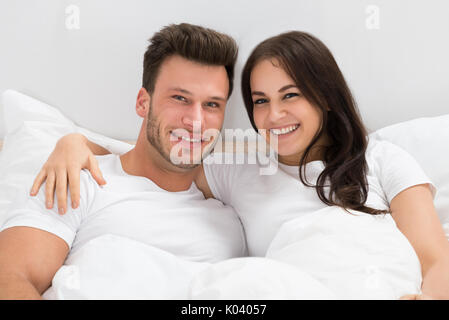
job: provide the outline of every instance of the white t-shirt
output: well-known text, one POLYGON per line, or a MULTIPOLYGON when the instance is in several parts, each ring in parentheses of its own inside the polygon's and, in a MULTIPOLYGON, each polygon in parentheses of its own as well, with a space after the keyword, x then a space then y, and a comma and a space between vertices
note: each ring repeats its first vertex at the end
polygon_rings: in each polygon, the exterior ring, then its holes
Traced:
MULTIPOLYGON (((319 198, 314 187, 307 187, 299 180, 299 166, 288 166, 279 163, 275 160, 271 160, 274 166, 279 165, 278 169, 274 175, 261 175, 261 166, 257 164, 217 164, 205 162, 204 167, 206 177, 214 197, 234 207, 242 222, 245 230, 249 256, 264 256, 272 240, 283 223, 298 217, 310 214, 327 206, 319 198)), ((385 141, 371 140, 368 145, 366 156, 368 167, 367 181, 369 190, 366 205, 375 209, 388 210, 391 200, 400 192, 412 186, 429 183, 434 195, 435 189, 430 180, 412 156, 398 146, 385 141)), ((324 163, 320 161, 314 161, 307 164, 305 174, 309 183, 315 184, 318 177, 324 168, 324 163)))
POLYGON ((63 239, 74 252, 88 241, 101 235, 110 234, 127 237, 164 250, 191 261, 214 262, 229 258, 246 255, 246 244, 240 220, 231 207, 223 205, 220 201, 213 199, 206 199, 193 182, 189 190, 178 192, 169 192, 160 188, 152 181, 144 177, 128 175, 123 169, 118 155, 97 156, 99 165, 107 184, 101 188, 87 171, 81 171, 80 190, 80 206, 74 210, 69 207, 66 215, 59 215, 55 204, 53 211, 45 208, 44 187, 36 197, 24 196, 23 200, 15 204, 9 212, 2 229, 18 226, 27 226, 41 229, 54 234, 63 239))

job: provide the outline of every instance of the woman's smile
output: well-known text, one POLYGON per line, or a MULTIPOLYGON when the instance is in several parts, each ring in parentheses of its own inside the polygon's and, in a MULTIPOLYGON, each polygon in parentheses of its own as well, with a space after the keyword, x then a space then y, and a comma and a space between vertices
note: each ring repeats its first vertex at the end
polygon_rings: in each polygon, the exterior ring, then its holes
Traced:
POLYGON ((279 137, 277 138, 282 138, 290 136, 290 135, 298 129, 300 125, 298 124, 294 124, 292 125, 284 126, 273 128, 270 129, 270 133, 274 134, 275 135, 279 137))

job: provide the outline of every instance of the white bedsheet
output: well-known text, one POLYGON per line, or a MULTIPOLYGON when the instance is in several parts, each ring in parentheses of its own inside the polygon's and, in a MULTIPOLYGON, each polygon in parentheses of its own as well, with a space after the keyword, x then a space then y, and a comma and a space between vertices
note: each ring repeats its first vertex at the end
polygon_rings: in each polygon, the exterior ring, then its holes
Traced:
POLYGON ((376 216, 354 211, 350 214, 339 207, 328 207, 303 218, 296 219, 284 224, 268 250, 267 257, 288 263, 297 267, 314 277, 335 293, 339 299, 396 299, 406 294, 420 293, 421 281, 421 269, 419 260, 413 248, 407 239, 397 227, 391 215, 376 216))
POLYGON ((51 289, 47 291, 44 297, 50 299, 396 299, 406 294, 420 293, 421 273, 418 257, 409 242, 397 228, 391 216, 377 217, 355 212, 353 216, 339 208, 331 207, 319 211, 310 216, 293 220, 283 225, 264 258, 249 257, 231 259, 213 264, 186 261, 164 251, 125 238, 109 235, 94 239, 68 258, 65 265, 57 272, 51 289))
POLYGON ((179 258, 168 252, 128 238, 108 234, 91 240, 73 254, 69 255, 65 263, 54 276, 51 288, 44 293, 44 299, 187 299, 190 282, 193 276, 210 265, 209 263, 193 262, 179 258))
POLYGON ((397 299, 406 294, 420 293, 421 281, 421 272, 419 260, 413 248, 406 238, 397 228, 391 216, 373 216, 358 212, 351 214, 337 207, 328 207, 310 215, 287 222, 281 228, 269 248, 266 255, 259 263, 244 263, 238 259, 218 263, 198 274, 193 283, 193 297, 224 299, 239 297, 248 299, 271 298, 276 295, 280 298, 341 299, 397 299), (271 287, 279 291, 270 295, 266 291, 271 287), (296 271, 286 268, 285 265, 293 266, 296 271), (266 262, 274 260, 277 264, 266 262), (244 287, 251 284, 251 289, 244 287), (293 282, 288 282, 289 277, 293 282))

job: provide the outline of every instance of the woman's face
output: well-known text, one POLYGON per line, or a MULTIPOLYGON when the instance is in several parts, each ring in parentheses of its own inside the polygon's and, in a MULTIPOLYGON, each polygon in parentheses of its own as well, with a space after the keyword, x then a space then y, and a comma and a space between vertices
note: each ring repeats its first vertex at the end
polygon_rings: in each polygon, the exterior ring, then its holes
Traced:
MULTIPOLYGON (((266 129, 265 134, 263 134, 269 143, 271 138, 277 138, 278 141, 276 150, 279 156, 279 161, 286 164, 294 165, 298 165, 302 155, 320 128, 322 120, 321 111, 308 102, 302 95, 292 78, 285 72, 276 59, 265 59, 256 64, 251 73, 250 83, 253 102, 254 104, 253 113, 254 121, 258 129, 266 129)), ((308 159, 308 161, 313 160, 317 159, 308 159)))

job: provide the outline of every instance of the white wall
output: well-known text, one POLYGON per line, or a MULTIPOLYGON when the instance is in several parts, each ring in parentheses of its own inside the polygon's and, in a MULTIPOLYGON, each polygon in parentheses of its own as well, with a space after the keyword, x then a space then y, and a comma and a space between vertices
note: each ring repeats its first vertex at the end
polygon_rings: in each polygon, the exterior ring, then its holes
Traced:
MULTIPOLYGON (((240 54, 237 66, 236 89, 230 101, 225 122, 225 128, 250 127, 241 99, 239 87, 241 68, 251 49, 263 39, 287 30, 296 29, 310 32, 324 41, 334 54, 358 101, 362 116, 370 130, 405 120, 423 116, 434 116, 449 113, 449 2, 444 0, 264 0, 129 0, 123 1, 91 0, 0 0, 0 93, 9 88, 23 92, 59 108, 69 117, 80 125, 115 138, 136 139, 141 122, 134 112, 135 99, 141 83, 142 61, 148 38, 163 26, 172 23, 186 22, 204 25, 232 35, 240 45, 240 54), (80 28, 71 30, 65 25, 69 16, 64 10, 72 4, 79 8, 80 28), (379 10, 378 29, 371 29, 377 20, 371 11, 366 11, 369 5, 375 5, 379 10)), ((0 139, 4 133, 0 127, 0 139)))

